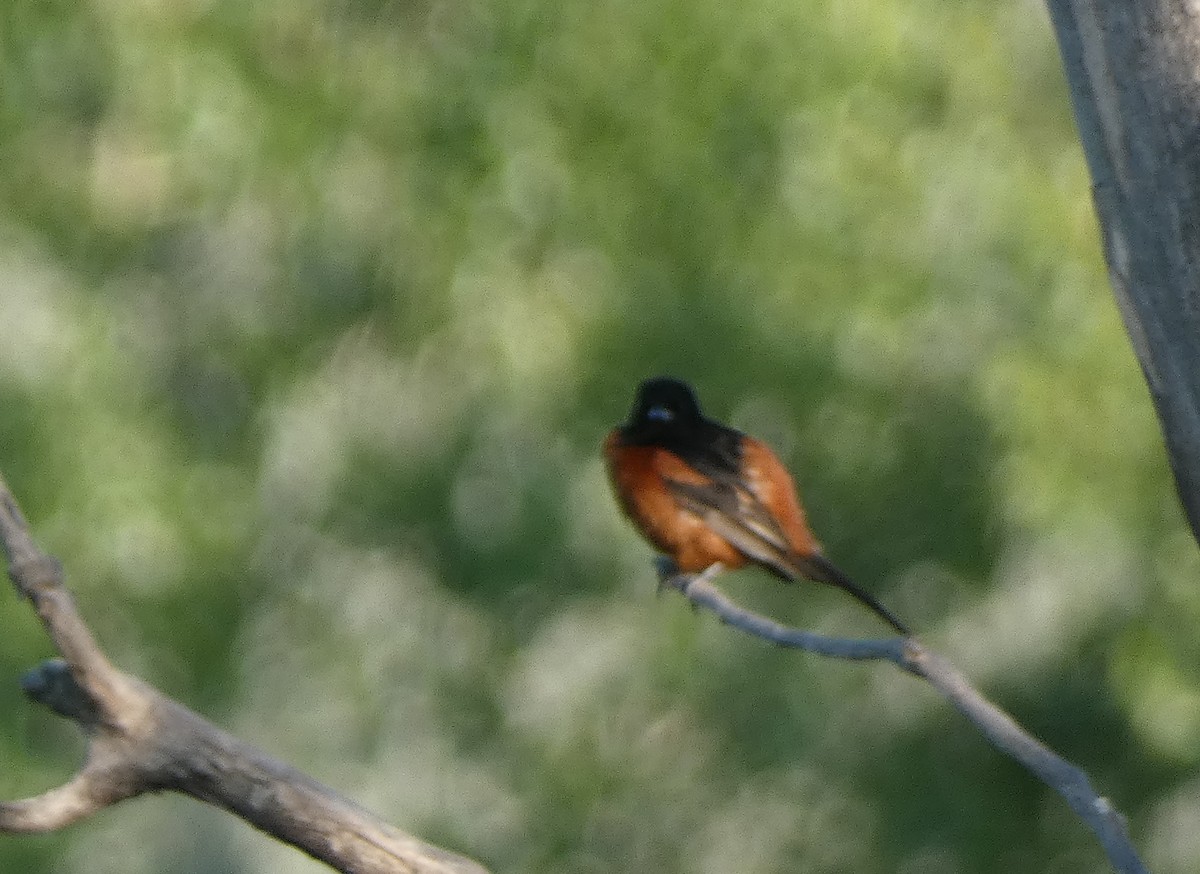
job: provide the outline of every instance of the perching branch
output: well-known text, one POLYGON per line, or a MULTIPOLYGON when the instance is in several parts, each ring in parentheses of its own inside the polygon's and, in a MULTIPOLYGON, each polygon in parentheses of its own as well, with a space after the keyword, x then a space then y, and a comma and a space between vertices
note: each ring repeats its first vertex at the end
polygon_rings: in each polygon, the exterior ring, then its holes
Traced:
MULTIPOLYGON (((488 874, 473 861, 425 843, 382 822, 337 793, 231 735, 136 678, 120 672, 106 658, 80 616, 56 561, 38 548, 12 494, 0 476, 0 535, 17 592, 30 600, 62 659, 50 660, 27 674, 21 684, 32 699, 79 723, 88 738, 87 756, 80 771, 62 786, 31 799, 0 803, 0 832, 27 833, 48 832, 70 825, 122 800, 150 791, 173 790, 222 807, 267 833, 298 848, 339 871, 363 874, 488 874)), ((1145 874, 1120 814, 1092 788, 1086 774, 1029 735, 1009 716, 978 693, 949 662, 913 639, 854 640, 828 637, 787 627, 737 606, 710 582, 712 574, 679 575, 665 559, 659 568, 661 582, 734 627, 771 642, 833 658, 888 661, 931 684, 998 749, 1013 758, 1058 792, 1096 834, 1119 874, 1145 874)))
POLYGON ((676 589, 694 605, 713 611, 723 622, 769 642, 833 658, 888 661, 907 672, 924 679, 977 728, 993 746, 1033 772, 1036 777, 1063 796, 1067 803, 1098 837, 1114 869, 1121 874, 1146 874, 1147 870, 1131 844, 1122 815, 1092 787, 1085 773, 1026 732, 1014 719, 979 693, 949 661, 928 649, 914 638, 863 640, 833 638, 785 626, 734 604, 711 580, 720 567, 716 565, 699 575, 678 574, 668 558, 659 562, 660 585, 676 589))
POLYGON ((425 843, 382 822, 338 793, 231 735, 145 683, 116 669, 106 658, 78 612, 59 563, 38 548, 11 492, 0 476, 0 537, 9 560, 9 573, 19 594, 29 599, 62 659, 50 660, 27 674, 21 683, 29 697, 79 723, 88 739, 86 758, 79 772, 63 786, 26 800, 0 803, 0 832, 29 833, 53 831, 83 819, 115 803, 150 791, 173 790, 224 808, 263 831, 298 848, 335 869, 354 874, 486 874, 485 869, 473 861, 425 843))

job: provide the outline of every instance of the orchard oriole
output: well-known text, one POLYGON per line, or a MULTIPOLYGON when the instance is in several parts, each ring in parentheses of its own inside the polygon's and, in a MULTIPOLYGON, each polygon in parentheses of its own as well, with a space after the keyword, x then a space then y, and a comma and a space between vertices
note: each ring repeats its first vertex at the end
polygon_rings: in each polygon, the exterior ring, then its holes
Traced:
POLYGON ((703 416, 691 386, 673 378, 659 377, 644 381, 639 387, 630 419, 608 434, 603 447, 610 479, 622 509, 643 535, 684 573, 698 573, 717 563, 729 568, 758 564, 787 582, 804 578, 841 587, 875 612, 903 635, 911 632, 888 610, 826 559, 808 525, 791 476, 773 452, 763 442, 703 416))

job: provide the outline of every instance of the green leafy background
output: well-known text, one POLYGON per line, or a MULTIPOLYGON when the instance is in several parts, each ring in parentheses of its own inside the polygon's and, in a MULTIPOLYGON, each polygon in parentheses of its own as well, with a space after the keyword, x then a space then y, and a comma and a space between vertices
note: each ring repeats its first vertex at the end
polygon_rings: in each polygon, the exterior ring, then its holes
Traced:
MULTIPOLYGON (((477 857, 499 872, 1086 872, 1107 870, 1102 853, 1060 799, 990 747, 926 687, 888 667, 832 663, 766 647, 655 591, 649 551, 615 512, 596 449, 644 376, 665 371, 692 379, 709 411, 771 441, 799 476, 813 523, 835 561, 908 620, 1040 737, 1082 766, 1125 813, 1151 867, 1162 874, 1200 868, 1199 561, 1175 500, 1152 410, 1107 286, 1085 174, 1046 13, 1035 0, 827 0, 820 2, 401 0, 53 0, 0 11, 0 465, 46 547, 62 559, 92 627, 118 663, 415 833, 477 857)), ((171 796, 133 800, 57 836, 0 838, 0 870, 28 872, 306 872, 324 869, 223 814, 171 796)), ((22 700, 16 679, 51 651, 29 608, 0 596, 0 795, 19 798, 63 782, 83 751, 76 729, 22 700)), ((879 634, 881 625, 838 592, 781 585, 751 570, 722 579, 739 600, 789 622, 843 634, 879 634)))

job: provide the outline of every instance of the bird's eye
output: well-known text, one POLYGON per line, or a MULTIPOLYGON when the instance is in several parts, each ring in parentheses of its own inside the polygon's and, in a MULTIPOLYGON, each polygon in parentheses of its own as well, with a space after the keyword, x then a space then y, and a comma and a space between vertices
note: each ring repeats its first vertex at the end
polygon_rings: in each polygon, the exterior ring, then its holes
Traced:
POLYGON ((670 422, 675 418, 675 414, 673 410, 666 406, 659 404, 650 407, 646 412, 646 416, 650 421, 661 422, 670 422))

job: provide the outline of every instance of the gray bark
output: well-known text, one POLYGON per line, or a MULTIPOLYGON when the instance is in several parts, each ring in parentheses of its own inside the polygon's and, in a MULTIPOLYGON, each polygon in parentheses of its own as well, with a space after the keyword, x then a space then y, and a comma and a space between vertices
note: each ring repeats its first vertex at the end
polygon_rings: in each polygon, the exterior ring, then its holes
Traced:
POLYGON ((385 823, 326 786, 231 735, 164 694, 113 666, 92 635, 63 580, 62 567, 36 545, 16 501, 0 476, 0 543, 9 560, 9 573, 18 593, 30 601, 61 658, 42 664, 23 678, 24 691, 34 700, 79 723, 88 741, 86 760, 80 770, 63 785, 32 798, 0 803, 0 833, 39 833, 57 830, 128 798, 163 790, 180 792, 228 810, 263 831, 348 874, 487 874, 484 868, 473 861, 427 843, 385 823))
POLYGON ((1093 182, 1093 191, 1112 287, 1157 410, 1179 496, 1194 534, 1200 542, 1200 6, 1179 0, 1047 0, 1061 52, 1081 141, 1093 182))

